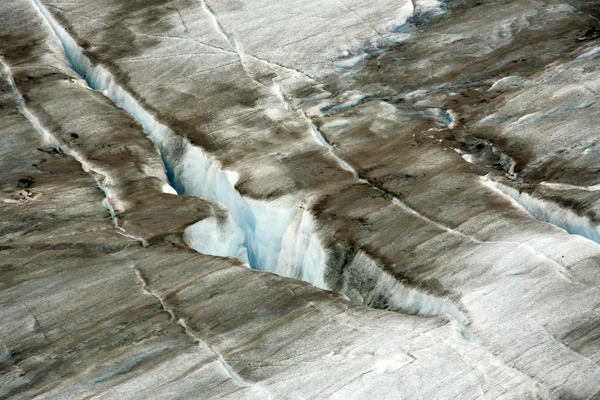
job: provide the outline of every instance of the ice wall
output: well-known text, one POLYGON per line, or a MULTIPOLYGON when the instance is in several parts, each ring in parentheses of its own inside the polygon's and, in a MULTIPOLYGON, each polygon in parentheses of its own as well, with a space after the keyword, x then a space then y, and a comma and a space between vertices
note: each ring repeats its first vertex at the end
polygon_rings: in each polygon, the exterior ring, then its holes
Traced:
POLYGON ((343 268, 342 277, 338 282, 336 289, 345 294, 354 302, 367 304, 377 308, 384 308, 401 311, 409 314, 424 315, 436 315, 445 314, 450 316, 456 321, 457 327, 461 334, 467 341, 471 339, 465 327, 466 318, 456 305, 449 299, 442 298, 405 285, 383 269, 368 255, 362 251, 358 251, 350 263, 343 268), (362 282, 357 286, 347 284, 351 282, 362 282))
POLYGON ((284 198, 273 201, 261 201, 242 197, 235 188, 238 177, 235 172, 223 170, 219 162, 160 122, 143 108, 128 92, 118 85, 110 72, 100 65, 94 65, 65 29, 57 22, 49 11, 37 0, 33 0, 38 9, 48 22, 63 45, 66 55, 76 72, 81 75, 92 89, 101 91, 119 107, 127 111, 141 123, 160 151, 173 186, 181 194, 198 196, 205 199, 218 201, 228 208, 236 224, 243 233, 244 239, 240 242, 240 236, 235 230, 228 230, 235 237, 226 239, 222 236, 223 228, 211 235, 211 230, 220 226, 214 218, 187 229, 185 236, 187 241, 195 250, 212 254, 239 257, 256 269, 270 271, 309 281, 317 286, 324 287, 322 275, 325 263, 325 253, 313 231, 310 214, 299 208, 299 202, 291 198, 284 198), (300 212, 301 225, 292 223, 300 212), (241 243, 238 248, 234 243, 241 243), (301 242, 295 243, 297 237, 301 242), (286 256, 291 251, 292 256, 286 256))
POLYGON ((278 267, 277 272, 282 275, 310 282, 317 287, 326 288, 327 286, 324 281, 324 275, 326 263, 326 254, 315 233, 314 224, 314 220, 308 211, 300 209, 295 218, 289 225, 283 237, 281 249, 278 260, 278 267))
POLYGON ((592 222, 589 218, 577 215, 573 211, 566 209, 555 203, 539 199, 498 182, 485 178, 481 179, 485 185, 503 193, 511 198, 522 208, 537 220, 550 223, 565 230, 569 233, 579 235, 594 241, 600 244, 600 232, 599 227, 592 222))
MULTIPOLYGON (((277 273, 281 275, 307 281, 318 287, 327 288, 324 276, 328 261, 327 254, 320 242, 312 216, 297 199, 288 196, 271 201, 262 201, 243 197, 235 188, 238 177, 235 172, 223 170, 220 162, 162 124, 117 83, 111 73, 100 65, 93 65, 75 41, 54 19, 45 7, 37 0, 33 0, 60 40, 73 67, 86 81, 91 88, 101 91, 119 107, 127 111, 139 121, 160 151, 173 186, 180 193, 217 201, 228 209, 237 227, 228 224, 226 209, 221 210, 226 214, 208 218, 188 228, 184 237, 187 243, 197 251, 211 254, 237 257, 248 262, 253 268, 277 273)), ((339 290, 355 302, 376 306, 381 297, 388 308, 413 314, 430 315, 447 314, 453 317, 462 328, 464 317, 452 302, 403 285, 385 272, 365 253, 359 252, 344 269, 343 274, 337 282, 342 282, 339 290), (357 289, 350 283, 362 277, 376 285, 366 290, 357 289)), ((359 179, 354 169, 337 156, 315 126, 311 123, 312 130, 320 144, 329 148, 341 165, 359 179)))

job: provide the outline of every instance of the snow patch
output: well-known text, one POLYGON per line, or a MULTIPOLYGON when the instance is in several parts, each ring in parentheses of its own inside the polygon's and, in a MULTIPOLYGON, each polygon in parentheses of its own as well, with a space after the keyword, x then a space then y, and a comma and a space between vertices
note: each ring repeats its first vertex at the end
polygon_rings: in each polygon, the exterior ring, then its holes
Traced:
POLYGON ((439 17, 447 13, 447 9, 445 5, 442 1, 436 0, 414 0, 415 7, 414 11, 415 15, 424 16, 431 18, 439 17))
POLYGON ((496 81, 487 91, 499 90, 503 90, 516 87, 523 87, 526 81, 522 77, 516 76, 507 76, 496 81))

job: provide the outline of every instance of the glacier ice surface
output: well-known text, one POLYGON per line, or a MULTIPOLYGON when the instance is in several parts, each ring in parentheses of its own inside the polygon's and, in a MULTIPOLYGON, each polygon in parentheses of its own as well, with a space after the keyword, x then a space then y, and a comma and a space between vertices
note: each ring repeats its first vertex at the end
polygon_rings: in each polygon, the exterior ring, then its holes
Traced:
MULTIPOLYGON (((159 150, 170 178, 178 193, 197 196, 219 202, 229 210, 230 216, 223 210, 221 217, 209 217, 187 228, 184 234, 185 241, 194 249, 205 254, 236 257, 249 263, 251 267, 306 281, 320 288, 327 288, 324 278, 327 255, 319 240, 313 218, 300 201, 290 196, 267 201, 253 199, 242 196, 235 188, 238 178, 237 172, 222 170, 221 163, 160 122, 140 105, 127 91, 117 84, 112 74, 100 65, 93 65, 73 39, 38 0, 33 1, 58 36, 73 67, 86 81, 92 89, 100 91, 121 108, 127 111, 140 122, 159 150)), ((448 314, 457 322, 465 339, 470 339, 463 327, 464 316, 451 301, 433 296, 404 285, 382 270, 372 258, 360 251, 345 269, 361 276, 370 276, 377 286, 366 299, 345 281, 340 291, 358 303, 370 304, 373 296, 385 298, 389 308, 413 314, 430 315, 448 314)), ((334 150, 311 120, 305 115, 317 142, 328 149, 344 169, 352 173, 354 177, 365 183, 371 184, 359 177, 356 171, 340 157, 335 154, 334 150)), ((416 212, 394 198, 393 203, 411 212, 416 212)))
POLYGON ((116 83, 113 75, 100 65, 93 64, 74 40, 38 0, 33 1, 57 35, 73 68, 84 78, 91 88, 102 92, 119 107, 127 111, 139 121, 160 151, 169 175, 174 180, 173 184, 179 193, 201 197, 205 199, 218 201, 228 208, 236 225, 237 230, 226 220, 220 221, 213 217, 199 222, 185 230, 186 241, 197 251, 213 255, 238 257, 256 269, 265 270, 303 279, 320 287, 324 287, 323 276, 325 253, 314 232, 307 232, 313 223, 305 221, 311 218, 308 212, 303 211, 300 226, 291 224, 300 208, 298 202, 290 198, 283 198, 272 201, 263 201, 242 197, 235 187, 238 178, 235 172, 223 170, 219 162, 157 120, 149 113, 126 91, 116 83), (282 246, 293 251, 291 257, 280 256, 282 246), (211 231, 219 233, 211 236, 211 231), (301 243, 294 243, 297 238, 301 243))

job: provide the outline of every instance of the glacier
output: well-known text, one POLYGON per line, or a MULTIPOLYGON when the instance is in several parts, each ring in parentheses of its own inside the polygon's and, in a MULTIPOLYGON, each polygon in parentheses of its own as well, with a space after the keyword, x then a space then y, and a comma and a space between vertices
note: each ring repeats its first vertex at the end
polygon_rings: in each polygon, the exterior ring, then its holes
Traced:
MULTIPOLYGON (((34 0, 38 9, 52 28, 62 43, 67 57, 75 70, 89 85, 92 89, 100 91, 118 106, 131 114, 140 122, 159 150, 173 186, 178 193, 220 202, 224 205, 221 221, 213 217, 200 221, 186 229, 185 240, 194 250, 206 254, 235 257, 249 264, 254 269, 272 272, 284 276, 303 280, 323 289, 330 288, 325 279, 328 257, 319 239, 313 218, 305 205, 291 196, 265 201, 243 197, 235 188, 238 178, 235 172, 221 169, 221 163, 158 121, 149 113, 124 89, 116 81, 110 72, 100 65, 93 65, 76 42, 38 0, 34 0), (235 221, 236 227, 229 223, 227 213, 235 221)), ((378 265, 362 251, 346 269, 360 276, 368 276, 378 283, 368 299, 345 283, 339 291, 352 301, 362 304, 368 304, 378 296, 385 298, 389 309, 419 315, 450 315, 458 323, 462 335, 467 338, 463 325, 465 318, 452 302, 408 287, 382 272, 378 265)), ((311 120, 301 111, 318 143, 329 150, 330 154, 359 181, 373 188, 374 185, 358 175, 354 168, 338 156, 311 120)), ((396 198, 391 198, 392 203, 413 214, 422 216, 396 198)), ((387 198, 391 196, 377 187, 387 198)))
POLYGON ((52 146, 56 151, 70 156, 76 159, 81 165, 85 172, 93 171, 104 177, 102 179, 96 178, 98 188, 102 190, 105 196, 103 204, 108 211, 114 227, 119 228, 118 222, 114 208, 111 202, 112 197, 110 189, 110 184, 106 176, 101 172, 97 171, 77 152, 61 144, 49 131, 44 128, 37 118, 28 108, 21 94, 18 89, 11 71, 8 65, 1 61, 2 64, 9 81, 12 90, 17 100, 17 103, 22 113, 30 122, 36 130, 43 137, 45 142, 52 146))
POLYGON ((598 339, 600 232, 595 219, 599 197, 595 152, 600 86, 597 70, 598 8, 592 0, 444 2, 438 0, 320 1, 229 0, 126 2, 98 0, 16 0, 0 4, 0 60, 0 123, 1 147, 0 230, 0 398, 198 398, 238 399, 297 398, 524 399, 594 398, 599 392, 598 339))
POLYGON ((92 89, 100 91, 118 106, 133 115, 142 125, 161 153, 168 172, 178 193, 196 196, 220 202, 228 209, 238 228, 223 228, 223 234, 211 235, 209 231, 217 226, 216 220, 200 221, 197 226, 188 228, 186 238, 192 247, 200 252, 216 255, 237 257, 249 263, 252 268, 305 279, 319 287, 325 288, 323 273, 326 260, 325 253, 310 222, 291 224, 300 210, 302 222, 310 218, 310 213, 300 208, 300 203, 291 198, 280 198, 273 201, 264 201, 242 197, 235 188, 237 173, 221 169, 220 162, 209 156, 201 149, 159 122, 116 82, 112 74, 100 65, 93 65, 76 42, 38 0, 34 0, 38 9, 61 41, 68 59, 77 73, 87 82, 92 89), (287 249, 294 249, 292 260, 287 255, 287 249), (243 241, 240 232, 244 235, 243 241))

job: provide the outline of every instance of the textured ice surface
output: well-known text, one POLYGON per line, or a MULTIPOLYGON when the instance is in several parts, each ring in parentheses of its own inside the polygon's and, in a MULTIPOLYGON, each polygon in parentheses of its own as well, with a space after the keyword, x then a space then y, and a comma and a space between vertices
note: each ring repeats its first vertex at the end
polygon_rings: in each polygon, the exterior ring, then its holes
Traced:
POLYGON ((128 397, 237 398, 594 398, 600 388, 597 331, 599 245, 534 219, 497 188, 484 185, 480 175, 525 191, 511 194, 534 213, 584 231, 581 222, 555 205, 597 221, 597 98, 600 88, 594 52, 598 28, 594 3, 563 0, 496 1, 492 2, 382 1, 375 5, 359 1, 170 1, 136 2, 36 0, 63 40, 70 59, 87 81, 141 121, 161 153, 177 196, 168 187, 158 153, 131 116, 97 92, 84 88, 65 62, 58 43, 28 0, 1 3, 2 58, 13 70, 17 87, 39 123, 109 180, 99 178, 107 193, 97 189, 95 173, 48 148, 42 148, 26 133, 35 128, 18 112, 2 113, 0 131, 9 137, 12 151, 2 151, 2 163, 19 169, 2 171, 2 301, 0 393, 23 393, 22 397, 128 397), (235 259, 343 293, 346 297, 294 280, 250 269, 235 259), (112 226, 102 201, 108 197, 120 229, 112 226), (396 312, 357 307, 356 302, 396 312))
POLYGON ((238 257, 255 268, 305 280, 319 287, 325 287, 323 280, 325 261, 324 251, 311 228, 310 214, 304 211, 302 220, 306 222, 295 231, 291 223, 297 212, 298 205, 293 198, 282 198, 275 201, 261 201, 242 197, 235 188, 237 178, 234 172, 223 170, 220 163, 202 150, 160 123, 137 102, 134 98, 115 82, 114 77, 102 66, 93 64, 83 53, 81 48, 39 1, 34 1, 61 40, 68 58, 93 89, 101 91, 117 105, 132 114, 144 127, 162 154, 177 191, 182 194, 198 196, 205 199, 219 201, 226 206, 238 227, 232 226, 226 215, 221 222, 213 217, 200 222, 186 231, 186 239, 195 250, 214 255, 238 257), (286 253, 289 248, 296 249, 291 259, 286 253), (286 252, 281 251, 285 233, 287 240, 284 244, 286 252), (216 235, 210 235, 211 229, 215 229, 216 235))
POLYGON ((320 288, 326 288, 324 280, 324 270, 326 263, 326 254, 314 232, 313 223, 313 219, 308 211, 300 209, 294 219, 289 225, 283 237, 282 243, 277 264, 276 272, 282 275, 306 281, 320 288))

